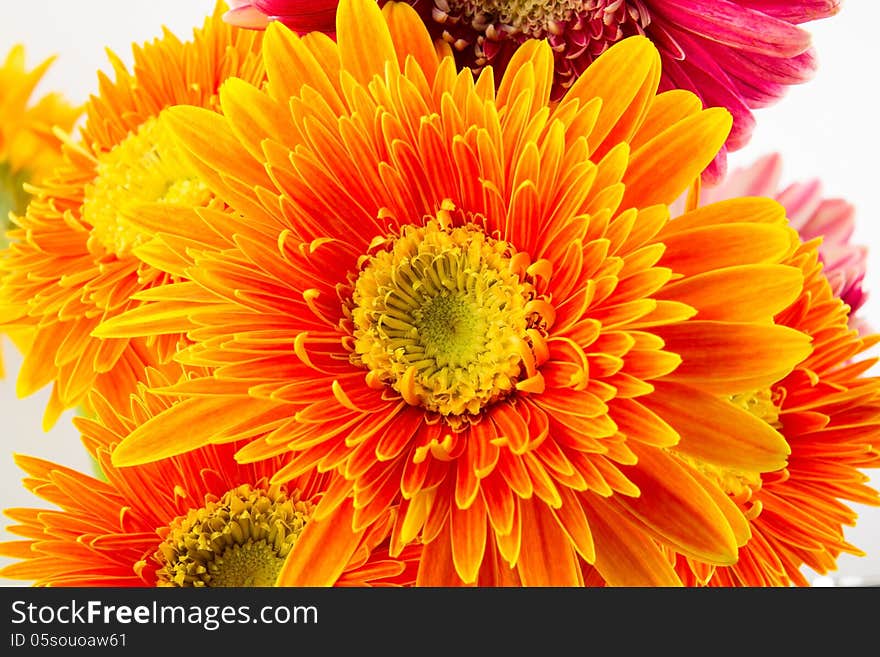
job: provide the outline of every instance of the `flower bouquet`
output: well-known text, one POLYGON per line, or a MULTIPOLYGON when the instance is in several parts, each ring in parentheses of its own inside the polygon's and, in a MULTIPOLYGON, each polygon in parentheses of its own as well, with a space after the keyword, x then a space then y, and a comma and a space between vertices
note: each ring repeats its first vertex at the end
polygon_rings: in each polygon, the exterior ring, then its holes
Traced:
POLYGON ((82 109, 52 99, 27 104, 45 65, 26 72, 16 49, 0 72, 0 166, 11 223, 0 259, 0 327, 24 357, 15 377, 19 397, 51 389, 41 422, 47 430, 71 412, 94 473, 17 453, 26 488, 51 506, 7 509, 19 540, 1 542, 2 577, 39 586, 387 586, 722 587, 807 586, 810 575, 833 572, 841 555, 861 553, 843 534, 857 520, 853 505, 880 505, 867 471, 880 465, 880 388, 870 351, 880 338, 861 314, 867 247, 853 243, 855 208, 809 181, 780 186, 780 156, 770 156, 745 169, 728 168, 728 155, 747 145, 760 109, 809 79, 818 65, 805 24, 847 10, 831 0, 762 3, 738 1, 255 0, 218 5, 193 32, 134 45, 131 66, 114 55, 82 109))

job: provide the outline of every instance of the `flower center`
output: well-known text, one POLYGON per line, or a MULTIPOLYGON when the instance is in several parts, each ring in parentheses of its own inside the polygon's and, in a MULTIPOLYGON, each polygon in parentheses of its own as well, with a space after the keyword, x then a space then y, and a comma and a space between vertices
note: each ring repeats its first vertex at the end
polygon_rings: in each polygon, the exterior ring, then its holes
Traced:
POLYGON ((474 222, 451 226, 452 215, 443 209, 423 226, 405 226, 398 238, 391 240, 386 249, 365 258, 354 286, 351 313, 354 326, 353 362, 370 370, 367 380, 370 385, 389 385, 407 401, 443 415, 455 427, 466 415, 476 415, 491 403, 512 393, 521 377, 534 375, 533 349, 542 320, 534 308, 534 287, 519 272, 523 261, 506 242, 492 239, 474 222))
POLYGON ((449 14, 458 14, 479 31, 485 30, 489 25, 500 24, 510 33, 521 33, 530 37, 539 38, 552 31, 556 25, 568 22, 576 11, 581 10, 586 3, 580 0, 435 0, 435 4, 442 10, 444 5, 448 5, 449 14))
POLYGON ((313 504, 288 495, 278 485, 266 488, 243 485, 228 492, 221 498, 174 520, 170 525, 168 535, 154 556, 163 565, 157 572, 158 586, 195 587, 254 587, 273 586, 286 558, 313 511, 313 504))
POLYGON ((111 150, 99 156, 94 181, 86 187, 82 218, 92 226, 92 233, 106 249, 121 258, 148 238, 136 227, 137 206, 144 203, 164 203, 192 207, 206 205, 212 198, 210 191, 186 163, 169 130, 165 128, 161 118, 153 117, 143 123, 136 132, 131 134, 111 150))
POLYGON ((641 0, 628 3, 624 0, 434 0, 434 19, 443 24, 462 21, 478 32, 485 33, 487 37, 494 39, 507 35, 520 35, 524 37, 540 39, 552 35, 557 35, 567 28, 584 31, 586 38, 606 37, 609 29, 616 30, 619 25, 626 23, 643 26, 651 21, 641 0))

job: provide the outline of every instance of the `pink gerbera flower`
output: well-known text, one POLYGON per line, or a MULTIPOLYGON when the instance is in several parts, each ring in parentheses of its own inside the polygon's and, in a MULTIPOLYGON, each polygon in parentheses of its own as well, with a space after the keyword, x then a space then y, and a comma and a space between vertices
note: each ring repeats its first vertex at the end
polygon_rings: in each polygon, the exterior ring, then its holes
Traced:
POLYGON ((781 155, 773 153, 759 159, 749 166, 732 171, 719 186, 702 191, 701 202, 707 204, 730 198, 746 196, 771 196, 784 206, 791 225, 798 230, 802 240, 807 241, 821 237, 823 241, 819 249, 819 255, 835 296, 841 298, 850 308, 850 326, 865 334, 867 327, 855 314, 864 304, 868 294, 863 288, 868 253, 866 246, 850 242, 855 228, 855 207, 843 198, 824 198, 821 181, 817 179, 795 182, 783 188, 779 185, 783 167, 781 155))
MULTIPOLYGON (((556 68, 555 96, 560 96, 600 53, 617 41, 635 34, 647 35, 656 45, 662 56, 661 90, 680 88, 695 92, 706 106, 724 106, 734 114, 734 125, 727 142, 703 177, 709 184, 718 181, 724 173, 727 151, 737 150, 748 142, 755 120, 750 110, 772 104, 783 95, 788 86, 809 80, 816 65, 809 33, 796 25, 837 14, 842 0, 408 0, 418 11, 434 35, 450 43, 460 66, 478 70, 490 62, 499 74, 518 47, 528 39, 546 39, 554 49, 556 68)), ((247 27, 264 27, 270 20, 279 20, 295 30, 332 32, 337 0, 239 0, 227 19, 247 27)))

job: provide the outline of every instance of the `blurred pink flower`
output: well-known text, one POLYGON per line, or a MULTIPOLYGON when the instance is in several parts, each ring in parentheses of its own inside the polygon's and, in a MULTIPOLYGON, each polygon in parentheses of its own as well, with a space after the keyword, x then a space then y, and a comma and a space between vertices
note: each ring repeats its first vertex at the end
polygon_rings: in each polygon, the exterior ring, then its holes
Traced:
POLYGON ((706 204, 733 197, 750 196, 768 196, 774 198, 785 207, 791 224, 805 241, 819 237, 823 239, 819 253, 834 294, 850 306, 850 325, 864 333, 867 329, 862 320, 854 316, 868 298, 863 288, 867 259, 867 246, 850 243, 855 227, 855 206, 841 198, 823 198, 821 181, 815 179, 793 183, 780 190, 779 183, 783 167, 781 155, 774 153, 760 158, 750 166, 734 170, 716 187, 702 189, 701 204, 706 204))
POLYGON ((255 29, 263 29, 272 21, 279 21, 296 31, 302 33, 313 31, 318 31, 330 34, 335 33, 335 21, 337 0, 231 0, 232 7, 224 16, 224 20, 240 27, 255 29))

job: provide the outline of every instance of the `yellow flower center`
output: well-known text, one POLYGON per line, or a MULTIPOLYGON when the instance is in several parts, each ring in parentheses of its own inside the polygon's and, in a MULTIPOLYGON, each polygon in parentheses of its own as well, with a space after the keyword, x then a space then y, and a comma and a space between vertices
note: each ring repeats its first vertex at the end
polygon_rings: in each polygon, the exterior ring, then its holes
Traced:
POLYGON ((452 227, 449 211, 441 210, 423 226, 407 226, 384 250, 365 258, 355 284, 351 312, 354 328, 353 362, 370 370, 367 379, 371 385, 389 385, 409 403, 443 415, 455 427, 465 416, 479 414, 484 407, 514 391, 518 380, 532 368, 525 366, 537 336, 533 328, 543 321, 534 310, 534 287, 521 276, 522 257, 517 257, 508 243, 488 237, 476 223, 465 223, 452 227))
POLYGON ((492 25, 503 25, 505 32, 518 33, 534 38, 541 38, 558 30, 560 26, 568 22, 577 11, 583 11, 591 4, 578 0, 434 0, 441 12, 444 5, 448 5, 446 13, 460 15, 475 29, 482 32, 492 25))
POLYGON ((153 117, 143 123, 136 132, 131 134, 111 150, 99 156, 94 182, 86 187, 82 213, 84 220, 91 225, 93 234, 108 251, 122 257, 148 239, 137 226, 136 218, 138 205, 146 203, 164 203, 184 206, 189 208, 206 205, 212 198, 210 191, 186 163, 171 133, 159 118, 153 117))
POLYGON ((256 587, 273 586, 286 558, 313 511, 313 504, 288 495, 278 485, 266 488, 243 485, 228 492, 221 498, 174 520, 171 524, 166 538, 154 556, 163 565, 157 572, 157 586, 196 587, 256 587))
POLYGON ((779 407, 773 397, 771 390, 766 389, 751 393, 743 393, 730 396, 730 401, 748 411, 753 415, 764 421, 775 429, 779 430, 783 427, 779 421, 779 407))

